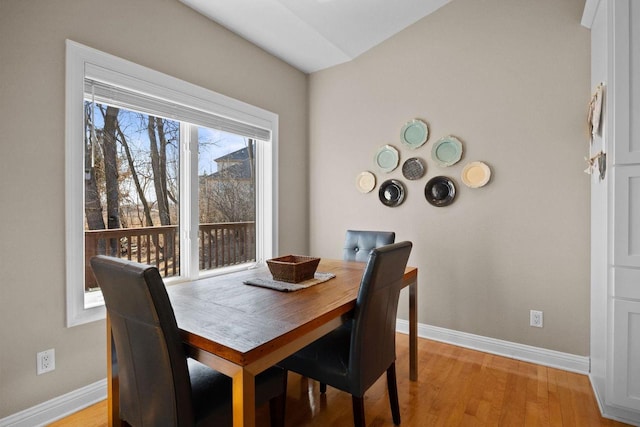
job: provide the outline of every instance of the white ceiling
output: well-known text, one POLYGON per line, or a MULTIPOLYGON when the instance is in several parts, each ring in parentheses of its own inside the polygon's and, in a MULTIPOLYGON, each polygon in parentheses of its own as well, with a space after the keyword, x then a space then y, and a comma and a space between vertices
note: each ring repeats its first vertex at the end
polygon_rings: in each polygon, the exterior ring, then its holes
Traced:
POLYGON ((446 4, 449 0, 179 0, 183 3, 302 71, 309 73, 349 61, 446 4))

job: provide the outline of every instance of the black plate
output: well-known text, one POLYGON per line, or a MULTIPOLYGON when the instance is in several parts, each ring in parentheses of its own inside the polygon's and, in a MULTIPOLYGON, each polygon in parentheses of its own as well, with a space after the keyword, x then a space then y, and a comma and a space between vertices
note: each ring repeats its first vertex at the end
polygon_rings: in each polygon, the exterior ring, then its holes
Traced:
POLYGON ((456 188, 454 183, 450 178, 443 176, 436 176, 428 181, 425 187, 425 197, 430 204, 437 207, 442 207, 450 205, 454 201, 456 193, 456 188))
POLYGON ((403 163, 402 170, 403 175, 406 179, 411 180, 415 180, 419 179, 423 177, 426 169, 424 164, 420 158, 413 157, 408 159, 403 163))
POLYGON ((382 183, 379 190, 379 198, 382 203, 387 206, 392 207, 400 206, 403 202, 405 197, 405 188, 402 182, 393 178, 382 183))

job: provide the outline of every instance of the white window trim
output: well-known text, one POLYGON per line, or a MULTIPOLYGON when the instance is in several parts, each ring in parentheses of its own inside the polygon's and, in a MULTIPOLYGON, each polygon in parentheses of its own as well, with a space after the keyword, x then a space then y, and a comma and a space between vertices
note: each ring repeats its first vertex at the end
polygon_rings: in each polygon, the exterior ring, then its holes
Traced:
MULTIPOLYGON (((264 178, 257 180, 257 187, 256 259, 259 264, 277 253, 277 167, 278 115, 223 95, 72 41, 67 39, 66 44, 65 160, 66 216, 66 257, 67 323, 68 327, 103 319, 105 315, 104 305, 100 304, 100 294, 92 306, 85 308, 84 275, 84 232, 81 225, 84 217, 83 148, 84 109, 83 111, 85 70, 101 70, 114 83, 126 84, 129 88, 164 97, 170 96, 173 100, 209 113, 269 130, 271 134, 271 140, 264 144, 257 144, 256 176, 264 178)), ((190 197, 191 205, 181 202, 181 218, 197 218, 197 198, 190 197)), ((197 230, 180 227, 190 250, 197 252, 197 230)), ((189 280, 198 278, 197 259, 188 265, 183 265, 183 278, 189 280)), ((192 192, 197 190, 197 176, 191 175, 181 177, 192 192)), ((193 156, 192 143, 182 156, 193 156)), ((186 255, 185 260, 192 258, 186 255)))

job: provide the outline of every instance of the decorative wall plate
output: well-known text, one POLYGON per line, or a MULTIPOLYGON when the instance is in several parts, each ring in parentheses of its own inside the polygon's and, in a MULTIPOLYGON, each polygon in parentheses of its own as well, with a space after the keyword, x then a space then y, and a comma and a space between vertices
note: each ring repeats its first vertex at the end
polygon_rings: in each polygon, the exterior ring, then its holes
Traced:
POLYGON ((391 179, 382 183, 379 190, 379 198, 382 203, 387 206, 392 207, 400 206, 403 202, 405 197, 405 189, 404 185, 400 180, 391 179))
POLYGON ((393 146, 389 145, 384 145, 377 151, 374 157, 374 162, 378 168, 384 172, 390 172, 394 170, 398 165, 399 161, 399 154, 397 150, 393 146))
POLYGON ((427 141, 429 134, 428 128, 427 124, 417 118, 408 122, 402 127, 400 136, 402 142, 410 148, 413 149, 417 148, 421 146, 427 141))
POLYGON ((475 161, 467 164, 463 169, 461 176, 463 183, 467 186, 471 188, 477 188, 481 187, 485 185, 489 182, 491 175, 491 171, 489 167, 484 163, 479 161, 475 161))
POLYGON ((436 176, 428 181, 425 187, 424 194, 425 192, 425 197, 430 204, 437 207, 442 207, 450 205, 454 201, 456 193, 456 188, 454 183, 450 178, 443 176, 436 176))
POLYGON ((433 145, 431 153, 432 159, 437 162, 440 166, 447 167, 457 163, 461 159, 463 150, 462 147, 462 143, 455 137, 450 135, 440 139, 433 145))
POLYGON ((376 183, 376 179, 374 174, 368 171, 363 171, 357 176, 356 181, 356 188, 362 193, 368 193, 374 189, 376 183))
POLYGON ((408 159, 403 163, 402 170, 403 175, 406 179, 411 180, 415 180, 419 179, 423 177, 426 171, 426 166, 420 158, 413 157, 408 159))

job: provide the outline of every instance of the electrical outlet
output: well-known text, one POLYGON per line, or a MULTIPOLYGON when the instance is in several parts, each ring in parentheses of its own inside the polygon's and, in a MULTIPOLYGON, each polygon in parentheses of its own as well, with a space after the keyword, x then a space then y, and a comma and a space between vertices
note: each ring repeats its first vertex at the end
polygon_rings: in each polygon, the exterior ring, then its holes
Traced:
POLYGON ((534 310, 530 310, 530 326, 542 328, 543 326, 543 313, 542 311, 534 310))
POLYGON ((37 375, 39 375, 55 370, 55 349, 50 349, 37 353, 37 375))

